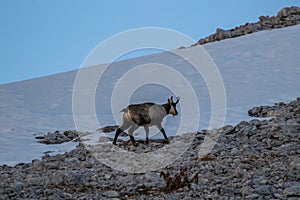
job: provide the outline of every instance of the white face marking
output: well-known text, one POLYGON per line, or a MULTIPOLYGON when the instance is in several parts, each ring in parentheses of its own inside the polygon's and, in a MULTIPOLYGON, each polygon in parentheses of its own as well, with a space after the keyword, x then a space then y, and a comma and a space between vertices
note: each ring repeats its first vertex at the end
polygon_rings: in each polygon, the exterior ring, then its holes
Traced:
POLYGON ((169 113, 169 114, 176 115, 176 113, 177 115, 176 110, 172 104, 171 103, 171 107, 169 113))

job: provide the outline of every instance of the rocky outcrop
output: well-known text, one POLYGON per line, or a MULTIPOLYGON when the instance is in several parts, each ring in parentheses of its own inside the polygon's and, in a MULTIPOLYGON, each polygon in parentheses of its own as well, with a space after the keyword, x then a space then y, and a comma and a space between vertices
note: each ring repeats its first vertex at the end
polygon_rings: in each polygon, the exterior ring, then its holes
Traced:
POLYGON ((35 137, 36 140, 37 138, 39 143, 48 144, 60 144, 65 142, 76 141, 77 141, 76 139, 80 140, 78 139, 80 133, 76 131, 69 130, 67 131, 63 131, 65 132, 61 133, 59 131, 51 132, 53 133, 49 132, 47 135, 41 136, 39 136, 35 137))
MULTIPOLYGON (((254 119, 250 121, 243 121, 234 126, 228 125, 219 129, 209 130, 189 134, 193 137, 193 141, 187 150, 174 162, 159 170, 142 173, 128 173, 112 169, 103 164, 92 155, 81 142, 73 151, 53 156, 45 154, 42 159, 36 159, 29 163, 20 163, 13 167, 5 165, 0 166, 0 199, 225 199, 300 199, 300 118, 299 114, 300 98, 288 103, 279 103, 273 106, 255 107, 248 112, 254 116, 269 116, 274 118, 267 120, 254 119), (199 153, 209 139, 216 141, 213 149, 207 154, 203 156, 199 153)), ((124 141, 119 144, 118 148, 133 152, 143 152, 154 151, 167 145, 160 140, 151 140, 148 146, 141 141, 137 148, 124 141)))
POLYGON ((120 127, 118 125, 114 125, 112 126, 107 126, 97 129, 98 132, 109 133, 115 131, 116 131, 117 127, 118 128, 120 127))
POLYGON ((300 97, 295 100, 291 102, 286 104, 287 103, 281 102, 277 103, 273 106, 261 106, 255 107, 249 110, 248 112, 249 116, 256 117, 273 117, 290 118, 288 119, 295 118, 300 118, 300 108, 299 104, 300 100, 300 97))
POLYGON ((259 21, 255 23, 247 23, 245 24, 230 30, 225 30, 218 28, 216 31, 216 33, 209 36, 200 40, 192 46, 201 45, 212 42, 223 40, 225 39, 237 37, 256 32, 264 30, 267 30, 277 28, 281 28, 295 25, 300 24, 300 8, 298 7, 293 6, 291 7, 287 7, 282 9, 278 12, 276 16, 271 17, 267 16, 263 16, 259 17, 259 21))

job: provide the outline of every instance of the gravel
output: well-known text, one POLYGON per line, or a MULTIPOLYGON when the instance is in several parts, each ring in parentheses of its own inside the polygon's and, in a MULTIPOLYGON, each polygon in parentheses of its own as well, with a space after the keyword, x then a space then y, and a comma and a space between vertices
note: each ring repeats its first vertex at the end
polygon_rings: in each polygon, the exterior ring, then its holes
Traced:
MULTIPOLYGON (((184 154, 175 161, 160 169, 143 173, 128 173, 112 169, 102 163, 81 143, 72 151, 52 156, 45 154, 41 160, 36 159, 29 163, 20 163, 13 167, 5 165, 0 166, 0 199, 171 199, 223 199, 300 199, 300 98, 288 103, 279 103, 273 106, 259 106, 248 111, 250 115, 258 117, 274 117, 269 120, 259 120, 243 121, 235 126, 226 126, 219 129, 203 131, 189 134, 193 139, 191 145, 184 154), (217 141, 213 148, 206 156, 199 153, 206 138, 217 141), (218 138, 214 137, 217 132, 218 138)), ((136 148, 126 141, 119 141, 118 147, 131 152, 155 151, 166 146, 161 140, 151 140, 148 146, 141 140, 139 146, 136 148)))

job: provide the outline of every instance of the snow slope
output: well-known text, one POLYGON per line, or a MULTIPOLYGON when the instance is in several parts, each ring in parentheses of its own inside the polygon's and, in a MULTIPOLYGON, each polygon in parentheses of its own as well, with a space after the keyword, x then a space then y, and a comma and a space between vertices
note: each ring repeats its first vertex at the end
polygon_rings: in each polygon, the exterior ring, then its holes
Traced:
MULTIPOLYGON (((226 124, 235 124, 242 120, 248 120, 247 110, 256 105, 271 104, 281 101, 289 101, 299 96, 300 80, 300 25, 279 29, 260 32, 238 38, 230 39, 204 45, 204 47, 213 59, 221 73, 225 86, 227 102, 226 124)), ((67 151, 76 146, 74 142, 57 145, 45 145, 37 143, 34 137, 38 135, 43 135, 56 130, 76 129, 73 119, 72 108, 72 92, 77 70, 64 73, 15 83, 0 85, 0 164, 6 164, 13 165, 20 162, 29 162, 33 159, 41 157, 45 151, 52 151, 56 153, 67 151)), ((117 83, 120 76, 133 66, 150 63, 161 63, 176 69, 190 81, 199 100, 201 116, 199 130, 208 128, 211 108, 210 95, 202 78, 191 68, 187 62, 171 53, 161 53, 113 63, 99 84, 95 95, 97 116, 101 125, 112 125, 116 123, 113 117, 120 119, 121 116, 112 116, 110 101, 113 87, 117 83)), ((172 91, 154 84, 150 84, 139 88, 130 99, 130 103, 149 101, 165 103, 167 98, 172 95, 172 91)), ((180 117, 167 117, 165 128, 166 132, 172 135, 180 122, 180 117)), ((195 57, 196 47, 180 50, 191 57, 195 57)), ((85 131, 95 131, 93 126, 90 130, 88 123, 85 131)), ((188 101, 189 97, 181 97, 181 101, 188 101)), ((101 65, 93 67, 96 71, 101 65)), ((158 133, 155 137, 162 137, 158 133)), ((124 106, 128 103, 124 101, 124 106)), ((195 116, 191 115, 191 119, 195 116)))

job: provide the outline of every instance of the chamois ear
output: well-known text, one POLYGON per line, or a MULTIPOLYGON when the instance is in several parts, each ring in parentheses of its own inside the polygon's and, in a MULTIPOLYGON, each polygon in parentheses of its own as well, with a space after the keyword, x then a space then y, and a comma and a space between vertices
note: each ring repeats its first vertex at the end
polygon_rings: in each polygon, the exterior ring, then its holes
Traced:
POLYGON ((168 99, 168 103, 171 104, 173 103, 173 97, 169 98, 168 99))

